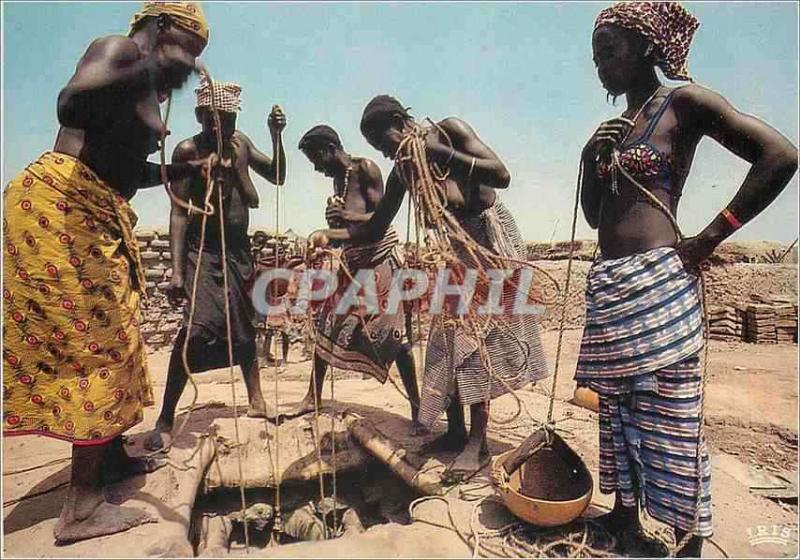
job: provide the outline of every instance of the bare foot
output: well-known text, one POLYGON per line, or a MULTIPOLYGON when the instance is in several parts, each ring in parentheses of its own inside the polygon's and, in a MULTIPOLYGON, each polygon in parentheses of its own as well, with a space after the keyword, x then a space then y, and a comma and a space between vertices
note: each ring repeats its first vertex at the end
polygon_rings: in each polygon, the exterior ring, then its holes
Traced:
POLYGON ((146 450, 151 451, 155 451, 164 450, 165 452, 169 450, 172 443, 171 428, 160 428, 157 424, 154 429, 146 438, 143 445, 146 450))
POLYGON ((74 510, 67 511, 66 507, 53 530, 57 545, 63 545, 82 540, 118 533, 143 524, 158 522, 149 513, 135 508, 117 506, 102 501, 85 519, 78 519, 75 515, 74 510))
POLYGON ((430 430, 422 424, 417 420, 413 420, 409 431, 409 435, 414 436, 422 436, 430 434, 430 430))
POLYGON ((105 461, 101 476, 103 484, 107 485, 115 483, 132 476, 151 473, 165 466, 167 463, 166 458, 157 456, 132 457, 128 455, 122 446, 121 440, 114 440, 110 445, 105 457, 105 461))
POLYGON ((449 431, 444 434, 425 444, 422 448, 422 452, 426 453, 449 452, 459 452, 464 450, 468 440, 466 432, 451 432, 449 431))
POLYGON ((617 548, 620 553, 633 557, 666 557, 669 553, 668 548, 661 542, 645 534, 638 516, 638 508, 616 508, 611 512, 591 519, 617 539, 617 548))
POLYGON ((250 402, 246 413, 247 417, 256 418, 275 418, 275 411, 265 403, 263 399, 259 401, 250 402))
POLYGON ((462 453, 458 455, 451 466, 443 473, 442 478, 443 482, 455 484, 466 481, 481 470, 489 463, 491 456, 485 441, 481 442, 470 441, 464 449, 462 453))
POLYGON ((315 408, 321 410, 322 408, 320 403, 315 407, 313 398, 306 397, 288 411, 279 413, 279 417, 284 418, 295 418, 315 411, 315 408))
MULTIPOLYGON (((278 411, 270 406, 266 406, 264 411, 263 416, 258 416, 265 418, 271 422, 276 422, 291 418, 299 417, 308 413, 314 412, 315 408, 313 399, 305 398, 293 407, 285 411, 278 411)), ((317 407, 322 410, 321 404, 317 407)))

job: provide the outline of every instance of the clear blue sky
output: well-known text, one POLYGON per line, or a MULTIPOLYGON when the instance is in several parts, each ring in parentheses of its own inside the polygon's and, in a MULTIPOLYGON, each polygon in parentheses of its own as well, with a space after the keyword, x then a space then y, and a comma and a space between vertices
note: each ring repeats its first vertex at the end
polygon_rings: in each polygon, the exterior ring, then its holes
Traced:
MULTIPOLYGON (((609 105, 591 63, 590 38, 594 17, 606 3, 450 4, 368 4, 232 3, 204 3, 211 28, 211 41, 203 56, 216 79, 236 81, 243 85, 243 108, 238 125, 265 151, 271 150, 265 123, 271 105, 279 102, 287 113, 288 182, 282 193, 282 224, 305 234, 324 225, 323 208, 331 182, 315 172, 296 147, 302 133, 321 121, 338 129, 349 152, 375 159, 387 175, 390 165, 359 136, 358 123, 364 105, 376 93, 391 93, 413 108, 414 115, 440 119, 454 114, 468 121, 504 160, 512 172, 512 185, 502 197, 516 215, 526 239, 567 238, 579 151, 599 122, 621 112, 625 101, 609 105)), ((4 3, 3 184, 12 178, 25 164, 52 146, 57 128, 55 105, 57 95, 93 37, 124 32, 137 3, 4 3)), ((698 82, 719 91, 740 108, 771 123, 798 144, 798 40, 796 3, 718 3, 686 3, 702 22, 693 46, 689 67, 698 82)), ((697 233, 734 195, 748 166, 706 138, 700 146, 681 206, 680 221, 686 233, 697 233)), ((740 239, 794 240, 798 229, 797 177, 773 206, 736 236, 740 239)), ((169 151, 179 139, 195 134, 193 80, 174 99, 169 151)), ((133 201, 142 225, 167 226, 169 201, 161 187, 140 192, 133 201)), ((256 181, 263 202, 250 219, 254 226, 275 227, 275 189, 259 177, 256 181)), ((594 236, 581 220, 580 236, 594 236)), ((405 224, 403 213, 396 223, 405 224)))

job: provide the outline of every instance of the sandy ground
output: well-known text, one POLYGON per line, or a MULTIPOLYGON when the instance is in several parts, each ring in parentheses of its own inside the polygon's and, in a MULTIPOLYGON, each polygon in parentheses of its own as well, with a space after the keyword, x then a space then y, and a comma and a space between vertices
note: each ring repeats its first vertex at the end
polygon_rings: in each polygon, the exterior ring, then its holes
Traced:
MULTIPOLYGON (((707 432, 713 453, 714 541, 733 557, 790 557, 798 555, 798 506, 766 499, 749 488, 759 485, 754 473, 770 473, 796 480, 798 417, 797 345, 755 345, 712 342, 706 402, 707 432), (792 535, 786 541, 753 542, 752 537, 763 533, 788 534, 792 535)), ((56 440, 37 438, 6 438, 3 444, 4 555, 23 557, 111 557, 180 554, 180 533, 186 529, 187 513, 200 475, 190 470, 167 469, 111 487, 109 494, 114 502, 146 508, 160 519, 158 524, 145 525, 123 534, 55 548, 51 534, 65 494, 63 484, 68 478, 69 445, 56 440), (63 461, 17 474, 11 472, 59 460, 63 461)), ((323 557, 466 557, 472 552, 452 531, 425 523, 403 525, 393 523, 373 527, 363 534, 321 543, 304 543, 257 551, 259 556, 323 557)), ((413 449, 422 441, 407 437, 408 405, 391 383, 383 385, 338 371, 335 387, 337 411, 349 407, 372 419, 379 429, 413 449)), ((596 476, 597 462, 596 414, 569 403, 574 389, 571 374, 575 366, 580 331, 568 331, 565 340, 565 357, 557 387, 555 416, 562 434, 596 476)), ((305 391, 310 362, 300 362, 294 349, 287 370, 279 375, 281 403, 297 401, 305 391)), ((199 403, 219 401, 231 405, 231 386, 227 369, 198 376, 199 403)), ((494 454, 510 449, 532 431, 532 422, 522 416, 509 426, 491 425, 490 446, 494 454)), ((186 456, 200 443, 202 434, 218 415, 230 416, 230 406, 196 411, 186 440, 177 446, 176 457, 186 456)), ((141 435, 152 427, 159 410, 168 356, 165 350, 150 355, 150 365, 159 405, 145 411, 145 421, 130 432, 141 435)), ((545 419, 550 380, 520 392, 520 397, 535 418, 545 419)), ((418 507, 417 518, 441 522, 445 517, 442 503, 430 502, 418 507)), ((453 514, 462 528, 468 527, 471 503, 454 501, 453 514)), ((516 404, 506 395, 493 404, 493 413, 501 417, 513 413, 516 404)), ((595 491, 588 515, 595 515, 611 505, 611 498, 595 491)), ((273 368, 262 369, 264 396, 275 402, 273 368)), ((245 407, 245 391, 237 371, 235 388, 241 412, 245 407)), ((502 512, 481 514, 481 524, 490 526, 502 518, 502 512)), ((556 333, 546 333, 545 346, 553 361, 556 333)), ((704 557, 722 557, 720 551, 710 544, 704 548, 704 557)), ((331 408, 329 383, 324 391, 325 404, 331 408)), ((188 406, 192 400, 188 390, 179 406, 188 406)))

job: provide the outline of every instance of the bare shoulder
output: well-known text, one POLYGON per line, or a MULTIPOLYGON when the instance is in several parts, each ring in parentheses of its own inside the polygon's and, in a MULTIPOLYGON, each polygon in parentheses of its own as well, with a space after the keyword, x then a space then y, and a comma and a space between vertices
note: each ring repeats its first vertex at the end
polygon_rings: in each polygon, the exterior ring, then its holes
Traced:
POLYGON ((90 44, 80 63, 89 62, 96 62, 103 61, 113 66, 123 66, 139 59, 141 55, 138 47, 134 41, 127 37, 119 35, 111 35, 96 39, 90 44))
POLYGON ((436 124, 449 134, 461 138, 475 137, 475 132, 469 124, 463 120, 457 117, 447 117, 436 124))
POLYGON ((199 157, 197 146, 194 138, 190 137, 181 141, 181 142, 177 144, 173 152, 172 161, 185 161, 199 157))
POLYGON ((700 112, 711 111, 720 112, 730 107, 728 101, 719 93, 709 88, 696 84, 691 84, 677 88, 673 95, 673 105, 678 112, 687 115, 696 115, 700 112))
POLYGON ((356 167, 359 177, 363 178, 370 182, 377 182, 382 183, 382 174, 380 168, 373 160, 362 157, 354 157, 353 161, 356 167))

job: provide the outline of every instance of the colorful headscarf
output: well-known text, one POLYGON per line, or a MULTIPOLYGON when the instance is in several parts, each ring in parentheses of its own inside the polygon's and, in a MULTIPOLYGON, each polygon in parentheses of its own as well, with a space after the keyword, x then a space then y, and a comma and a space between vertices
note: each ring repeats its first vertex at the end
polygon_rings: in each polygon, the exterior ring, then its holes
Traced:
POLYGON ((241 86, 232 82, 221 82, 214 80, 212 85, 204 73, 201 77, 199 85, 195 90, 197 100, 196 107, 212 107, 212 86, 213 88, 213 100, 218 111, 227 112, 231 113, 240 111, 241 105, 240 95, 242 90, 241 86))
POLYGON ((141 10, 134 15, 130 24, 132 32, 136 24, 145 17, 156 17, 162 14, 170 16, 176 25, 196 35, 202 39, 207 43, 209 38, 209 27, 207 21, 199 3, 191 2, 152 1, 148 2, 144 2, 141 10))
POLYGON ((595 29, 602 25, 611 24, 636 31, 641 34, 651 42, 657 51, 656 63, 669 79, 691 81, 687 67, 687 60, 692 39, 699 24, 698 20, 677 2, 623 1, 603 10, 598 16, 595 23, 595 29))

